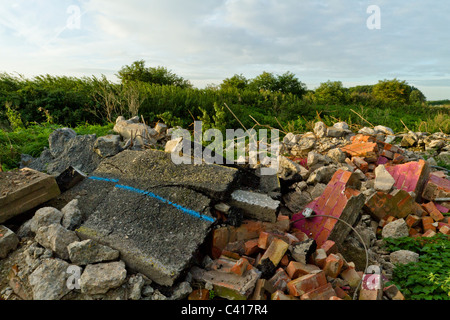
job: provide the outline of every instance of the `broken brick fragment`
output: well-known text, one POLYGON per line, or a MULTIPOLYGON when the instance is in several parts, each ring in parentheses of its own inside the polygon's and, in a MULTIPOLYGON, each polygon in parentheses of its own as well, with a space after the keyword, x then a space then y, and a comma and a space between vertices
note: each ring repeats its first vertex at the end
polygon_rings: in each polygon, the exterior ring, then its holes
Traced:
POLYGON ((439 222, 440 222, 444 220, 444 216, 442 214, 437 208, 433 202, 428 202, 430 203, 424 204, 422 206, 427 212, 434 221, 439 222))
POLYGON ((297 297, 301 296, 306 293, 310 292, 327 284, 327 280, 323 271, 315 273, 306 275, 298 278, 289 282, 287 285, 289 293, 290 294, 297 297))
POLYGON ((410 214, 417 211, 416 204, 414 200, 409 193, 403 190, 395 190, 393 193, 389 194, 380 191, 372 195, 365 203, 364 210, 369 214, 377 221, 386 220, 391 216, 399 219, 404 218, 410 214))
POLYGON ((337 278, 341 272, 344 262, 342 258, 334 254, 330 254, 325 261, 325 264, 323 270, 324 271, 326 276, 329 277, 333 278, 337 278))
POLYGON ((427 182, 422 194, 423 199, 430 200, 428 201, 433 201, 438 198, 450 198, 450 180, 443 178, 437 176, 432 174, 427 182))
MULTIPOLYGON (((338 170, 334 175, 321 196, 316 199, 311 203, 306 206, 318 215, 326 215, 341 219, 352 225, 355 223, 359 215, 360 210, 364 204, 365 197, 357 190, 361 183, 356 174, 348 171, 338 170)), ((342 243, 351 230, 348 226, 334 218, 320 217, 316 217, 305 220, 301 212, 293 216, 294 227, 301 230, 311 237, 316 240, 318 246, 320 246, 328 240, 332 240, 338 243, 342 243)))
POLYGON ((396 181, 394 186, 398 189, 404 190, 407 192, 414 192, 416 195, 416 200, 420 200, 422 192, 423 192, 426 180, 428 179, 430 174, 430 170, 428 162, 421 160, 417 162, 411 162, 403 164, 390 166, 391 165, 386 165, 386 169, 396 181))
POLYGON ((327 284, 304 294, 300 297, 300 300, 330 300, 331 298, 336 296, 336 292, 335 291, 330 283, 327 283, 327 284))
POLYGON ((319 271, 320 269, 318 266, 310 264, 305 264, 300 262, 292 261, 291 261, 285 270, 291 279, 295 279, 301 276, 309 274, 313 271, 319 271))

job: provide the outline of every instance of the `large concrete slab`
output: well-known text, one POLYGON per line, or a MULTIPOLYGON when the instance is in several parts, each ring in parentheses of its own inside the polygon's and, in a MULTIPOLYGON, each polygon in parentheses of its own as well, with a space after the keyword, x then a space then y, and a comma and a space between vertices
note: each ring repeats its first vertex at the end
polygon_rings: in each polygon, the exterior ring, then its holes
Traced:
POLYGON ((34 208, 54 198, 60 194, 60 190, 54 177, 48 175, 28 168, 24 168, 17 172, 0 172, 0 224, 18 215, 34 208))
POLYGON ((193 256, 205 239, 215 221, 210 209, 216 200, 228 197, 237 176, 238 170, 214 165, 176 165, 171 162, 170 154, 158 151, 149 150, 144 152, 134 151, 125 151, 112 158, 104 160, 92 175, 68 192, 73 195, 80 195, 79 205, 84 214, 88 216, 86 222, 76 231, 81 239, 92 239, 120 251, 121 258, 129 268, 142 273, 160 285, 171 286, 189 266, 193 256))

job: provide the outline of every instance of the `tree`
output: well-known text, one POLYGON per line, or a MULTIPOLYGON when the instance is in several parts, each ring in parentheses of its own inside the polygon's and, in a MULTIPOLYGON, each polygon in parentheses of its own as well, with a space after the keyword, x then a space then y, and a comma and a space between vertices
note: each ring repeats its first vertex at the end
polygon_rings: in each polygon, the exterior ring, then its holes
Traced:
POLYGON ((420 105, 426 102, 426 98, 424 94, 418 89, 414 87, 412 87, 412 90, 409 96, 409 103, 411 104, 420 105))
POLYGON ((249 88, 256 90, 262 90, 274 92, 281 92, 286 94, 290 94, 297 95, 301 97, 306 93, 307 89, 305 84, 299 81, 299 80, 293 73, 289 72, 289 71, 281 75, 274 75, 273 73, 265 72, 251 80, 249 84, 249 88))
POLYGON ((412 89, 405 81, 401 81, 396 78, 392 80, 383 80, 378 82, 374 87, 372 93, 375 99, 387 103, 395 103, 405 105, 409 103, 409 99, 412 89))
POLYGON ((120 80, 124 84, 130 81, 138 81, 155 84, 164 85, 171 85, 183 88, 189 88, 193 85, 188 81, 177 75, 173 73, 166 68, 161 66, 155 67, 145 67, 145 62, 142 60, 133 62, 130 66, 127 65, 121 68, 117 75, 120 80))
POLYGON ((328 81, 320 84, 320 86, 315 90, 314 97, 314 101, 319 104, 343 104, 347 102, 349 97, 348 91, 343 85, 341 81, 332 81, 328 81))
POLYGON ((240 89, 244 89, 248 88, 249 80, 241 74, 239 75, 235 74, 233 77, 225 79, 220 86, 221 89, 233 88, 240 89))

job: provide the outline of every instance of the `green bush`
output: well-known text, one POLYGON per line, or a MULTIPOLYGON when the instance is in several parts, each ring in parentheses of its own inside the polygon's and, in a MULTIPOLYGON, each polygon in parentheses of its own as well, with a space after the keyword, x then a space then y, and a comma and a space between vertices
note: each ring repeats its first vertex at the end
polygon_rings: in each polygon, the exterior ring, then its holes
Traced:
POLYGON ((396 265, 393 276, 392 283, 396 285, 408 300, 450 300, 450 240, 447 235, 439 234, 431 238, 416 238, 384 239, 386 248, 391 252, 402 250, 407 250, 415 252, 420 255, 419 262, 402 265, 396 265))

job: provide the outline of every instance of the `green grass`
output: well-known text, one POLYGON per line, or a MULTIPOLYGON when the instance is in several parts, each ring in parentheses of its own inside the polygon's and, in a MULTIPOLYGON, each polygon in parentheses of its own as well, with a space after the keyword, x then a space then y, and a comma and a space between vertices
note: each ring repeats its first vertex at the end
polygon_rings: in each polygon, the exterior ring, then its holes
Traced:
MULTIPOLYGON (((48 139, 50 134, 55 130, 63 126, 47 124, 41 125, 35 124, 26 128, 18 129, 14 131, 10 131, 0 130, 0 163, 4 171, 6 171, 18 168, 20 161, 21 154, 28 154, 34 157, 39 157, 44 148, 48 146, 48 139)), ((73 129, 80 135, 91 134, 96 134, 98 137, 106 135, 112 132, 113 125, 111 124, 104 126, 83 124, 73 129)))

